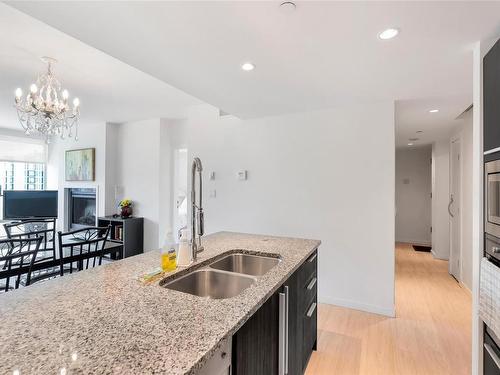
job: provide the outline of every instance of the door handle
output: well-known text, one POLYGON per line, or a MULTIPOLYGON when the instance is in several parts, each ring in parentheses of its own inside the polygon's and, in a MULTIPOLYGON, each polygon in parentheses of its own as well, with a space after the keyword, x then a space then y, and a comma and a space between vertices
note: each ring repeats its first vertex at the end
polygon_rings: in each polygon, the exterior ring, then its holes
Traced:
POLYGON ((285 335, 286 327, 285 317, 286 301, 286 297, 284 293, 279 293, 279 345, 278 368, 278 375, 285 375, 285 343, 286 339, 285 335))
POLYGON ((317 306, 317 303, 315 302, 313 302, 308 310, 306 315, 307 315, 308 318, 311 318, 317 306))
POLYGON ((284 289, 285 293, 285 346, 285 374, 288 374, 289 351, 289 287, 285 285, 284 289))
POLYGON ((448 206, 448 211, 449 215, 453 218, 454 216, 451 211, 451 206, 454 202, 453 195, 452 196, 451 194, 450 199, 448 206))
POLYGON ((313 254, 307 261, 308 263, 312 263, 316 258, 317 257, 317 253, 313 254))
POLYGON ((484 343, 484 347, 498 368, 500 369, 500 359, 493 349, 488 343, 484 343))
POLYGON ((317 282, 317 278, 315 276, 310 282, 307 287, 307 290, 312 290, 312 289, 316 283, 317 282))

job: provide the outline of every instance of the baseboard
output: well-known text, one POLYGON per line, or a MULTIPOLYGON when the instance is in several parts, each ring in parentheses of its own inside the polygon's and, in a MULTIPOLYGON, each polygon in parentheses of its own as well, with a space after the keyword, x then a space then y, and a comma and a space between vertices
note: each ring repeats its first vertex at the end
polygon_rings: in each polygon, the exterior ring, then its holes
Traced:
POLYGON ((468 292, 468 294, 472 296, 472 292, 471 291, 467 285, 461 281, 459 281, 459 283, 462 288, 468 292))
POLYGON ((324 303, 338 306, 352 309, 385 316, 390 317, 395 317, 395 307, 389 308, 367 304, 362 303, 357 301, 347 300, 331 297, 320 297, 320 303, 324 303))
POLYGON ((444 258, 439 256, 435 253, 434 249, 431 249, 431 253, 435 259, 443 260, 447 261, 449 260, 448 258, 444 258))

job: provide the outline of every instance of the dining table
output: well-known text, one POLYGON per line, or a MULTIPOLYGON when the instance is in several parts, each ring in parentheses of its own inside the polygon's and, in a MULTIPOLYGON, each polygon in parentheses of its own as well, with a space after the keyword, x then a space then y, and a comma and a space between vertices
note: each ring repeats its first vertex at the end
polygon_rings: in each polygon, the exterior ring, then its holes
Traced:
MULTIPOLYGON (((46 258, 36 262, 32 265, 25 265, 8 269, 4 269, 0 268, 0 280, 30 272, 34 273, 38 271, 51 270, 53 271, 39 277, 40 279, 59 274, 59 270, 66 265, 76 263, 80 263, 89 258, 89 253, 71 254, 69 248, 64 248, 62 256, 59 251, 57 241, 55 241, 56 250, 54 257, 46 258)), ((117 259, 123 259, 123 247, 122 243, 110 240, 107 240, 103 248, 95 252, 93 250, 91 257, 99 257, 116 256, 117 259)), ((78 241, 77 237, 76 239, 69 239, 65 240, 65 243, 70 243, 73 241, 78 241)), ((7 239, 4 237, 0 237, 0 239, 7 239)))

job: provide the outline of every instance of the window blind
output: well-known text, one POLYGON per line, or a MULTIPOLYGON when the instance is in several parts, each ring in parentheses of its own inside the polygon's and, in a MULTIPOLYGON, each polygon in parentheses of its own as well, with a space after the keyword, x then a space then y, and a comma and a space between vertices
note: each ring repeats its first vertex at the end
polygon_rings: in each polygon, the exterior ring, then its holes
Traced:
POLYGON ((47 144, 41 140, 33 139, 27 139, 15 137, 0 136, 0 161, 22 162, 39 163, 46 163, 47 155, 47 144))

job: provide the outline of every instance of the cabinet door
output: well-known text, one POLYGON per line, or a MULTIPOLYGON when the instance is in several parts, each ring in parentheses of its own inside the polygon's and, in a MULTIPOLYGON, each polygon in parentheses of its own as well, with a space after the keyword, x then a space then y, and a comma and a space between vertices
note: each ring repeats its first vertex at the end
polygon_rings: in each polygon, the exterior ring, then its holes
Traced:
POLYGON ((300 270, 300 267, 284 284, 284 288, 287 288, 288 300, 288 317, 287 321, 288 325, 287 338, 288 347, 286 358, 288 362, 287 375, 297 375, 302 374, 302 350, 303 334, 301 306, 300 270))
POLYGON ((301 268, 300 294, 302 299, 301 300, 300 310, 298 314, 302 322, 303 334, 301 344, 301 366, 302 371, 305 371, 312 351, 316 349, 317 335, 317 282, 318 284, 317 271, 318 253, 316 251, 306 260, 301 268))
POLYGON ((303 315, 303 331, 302 354, 302 360, 303 370, 305 371, 312 352, 316 348, 317 334, 317 301, 316 295, 303 315))
POLYGON ((267 375, 273 375, 278 373, 279 312, 279 290, 269 298, 265 303, 238 331, 233 337, 232 358, 232 375, 254 375, 258 374, 267 375))
POLYGON ((496 43, 484 58, 483 67, 484 68, 483 75, 484 114, 484 151, 486 151, 500 147, 500 125, 499 127, 500 118, 500 41, 496 43))

